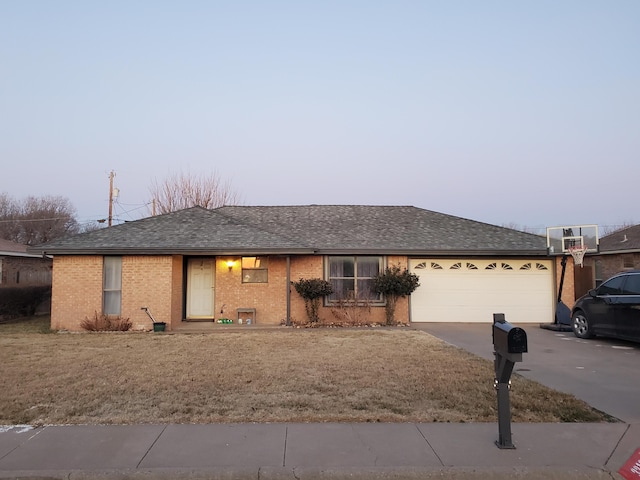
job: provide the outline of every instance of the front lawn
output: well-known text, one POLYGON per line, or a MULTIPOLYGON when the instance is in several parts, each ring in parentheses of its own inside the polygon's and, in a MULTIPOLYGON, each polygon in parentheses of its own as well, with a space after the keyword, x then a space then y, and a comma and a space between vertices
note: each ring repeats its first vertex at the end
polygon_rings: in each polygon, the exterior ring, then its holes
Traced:
MULTIPOLYGON (((493 364, 454 347, 425 333, 405 328, 301 329, 288 328, 238 331, 220 331, 209 334, 113 333, 44 334, 43 319, 0 325, 0 384, 0 424, 114 424, 147 423, 280 422, 493 422, 497 420, 493 364)), ((572 396, 560 393, 514 374, 511 396, 513 422, 599 422, 613 420, 572 396)))

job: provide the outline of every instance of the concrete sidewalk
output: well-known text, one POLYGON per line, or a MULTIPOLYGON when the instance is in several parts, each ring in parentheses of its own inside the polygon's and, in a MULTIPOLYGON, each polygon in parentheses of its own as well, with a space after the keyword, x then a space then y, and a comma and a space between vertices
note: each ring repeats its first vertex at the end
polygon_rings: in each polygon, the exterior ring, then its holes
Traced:
POLYGON ((389 479, 447 478, 458 479, 492 478, 497 479, 623 479, 617 472, 640 445, 640 424, 512 424, 514 449, 499 449, 494 443, 498 437, 498 427, 495 423, 457 424, 416 424, 410 423, 388 424, 252 424, 89 426, 0 427, 0 478, 81 479, 175 478, 206 479, 389 479))

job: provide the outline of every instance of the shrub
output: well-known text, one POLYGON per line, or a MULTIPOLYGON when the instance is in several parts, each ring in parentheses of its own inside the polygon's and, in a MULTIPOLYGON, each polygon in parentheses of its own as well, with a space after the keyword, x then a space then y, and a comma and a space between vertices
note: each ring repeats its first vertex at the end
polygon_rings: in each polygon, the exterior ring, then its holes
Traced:
POLYGON ((311 279, 301 279, 297 282, 291 282, 297 292, 304 300, 306 313, 308 318, 311 323, 317 323, 319 320, 319 314, 320 300, 325 296, 333 294, 333 286, 328 282, 319 278, 311 279))
POLYGON ((341 325, 351 326, 370 325, 371 304, 370 301, 359 302, 355 302, 351 300, 339 299, 335 305, 331 308, 331 312, 335 318, 339 321, 341 325))
POLYGON ((419 285, 419 279, 417 275, 411 273, 406 269, 403 270, 399 264, 385 269, 385 271, 377 275, 374 280, 374 290, 385 295, 387 301, 385 309, 387 325, 391 325, 395 323, 395 310, 398 298, 404 297, 413 293, 419 285))
POLYGON ((51 286, 30 286, 28 287, 14 287, 0 288, 0 316, 14 317, 27 316, 31 316, 35 313, 37 306, 51 295, 51 286))
POLYGON ((123 318, 119 316, 109 316, 95 312, 93 319, 86 318, 81 323, 82 328, 89 331, 128 331, 132 326, 132 322, 127 318, 123 318))

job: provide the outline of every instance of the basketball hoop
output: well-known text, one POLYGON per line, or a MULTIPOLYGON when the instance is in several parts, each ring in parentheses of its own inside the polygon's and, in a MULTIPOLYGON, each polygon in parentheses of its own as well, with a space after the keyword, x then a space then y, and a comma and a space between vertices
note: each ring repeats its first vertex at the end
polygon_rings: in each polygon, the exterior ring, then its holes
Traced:
POLYGON ((583 267, 583 260, 585 255, 588 248, 582 244, 578 246, 572 246, 568 248, 568 252, 570 253, 574 260, 574 264, 583 267))

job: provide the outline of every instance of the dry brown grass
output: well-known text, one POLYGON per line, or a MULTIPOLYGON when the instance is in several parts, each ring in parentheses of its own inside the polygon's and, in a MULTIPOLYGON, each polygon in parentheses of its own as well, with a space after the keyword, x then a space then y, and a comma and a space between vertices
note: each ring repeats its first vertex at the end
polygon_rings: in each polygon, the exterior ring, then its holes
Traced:
MULTIPOLYGON (((0 356, 2 392, 0 396, 0 424, 85 424, 260 422, 494 422, 497 417, 492 364, 440 341, 427 334, 406 328, 302 329, 283 328, 267 330, 224 331, 208 334, 96 333, 43 335, 42 319, 29 325, 0 325, 0 356)), ((557 392, 515 375, 511 394, 513 422, 606 421, 611 419, 571 396, 557 392)))

